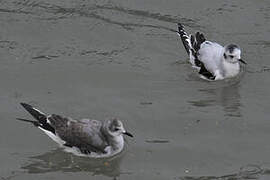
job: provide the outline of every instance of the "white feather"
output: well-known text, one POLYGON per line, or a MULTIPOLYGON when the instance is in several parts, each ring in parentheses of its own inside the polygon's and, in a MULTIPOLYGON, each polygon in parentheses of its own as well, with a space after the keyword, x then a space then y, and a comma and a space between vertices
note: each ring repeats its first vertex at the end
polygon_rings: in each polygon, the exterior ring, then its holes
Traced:
POLYGON ((64 141, 58 136, 49 131, 44 129, 40 127, 37 128, 41 129, 44 133, 45 131, 45 134, 49 136, 50 138, 61 146, 62 146, 67 142, 64 141))

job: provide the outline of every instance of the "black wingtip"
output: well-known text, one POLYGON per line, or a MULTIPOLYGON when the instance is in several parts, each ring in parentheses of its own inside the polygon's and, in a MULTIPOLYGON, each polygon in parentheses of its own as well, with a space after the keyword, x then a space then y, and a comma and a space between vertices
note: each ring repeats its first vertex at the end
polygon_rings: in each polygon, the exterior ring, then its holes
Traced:
POLYGON ((21 103, 23 102, 19 103, 27 110, 25 111, 28 111, 37 121, 28 120, 28 119, 17 118, 17 120, 28 122, 29 122, 35 125, 36 126, 41 127, 41 128, 49 131, 55 134, 55 130, 47 121, 47 116, 43 113, 37 109, 26 103, 21 103))
POLYGON ((32 108, 34 108, 32 106, 26 103, 22 102, 20 103, 25 109, 32 108))
POLYGON ((26 111, 27 111, 37 120, 41 123, 44 123, 42 124, 46 123, 47 119, 46 121, 46 115, 32 106, 26 103, 21 102, 20 104, 24 107, 26 111))
POLYGON ((183 25, 181 23, 177 23, 177 24, 179 28, 183 28, 183 25))
POLYGON ((178 32, 179 34, 181 30, 182 31, 184 28, 184 27, 181 23, 177 23, 178 27, 178 32))

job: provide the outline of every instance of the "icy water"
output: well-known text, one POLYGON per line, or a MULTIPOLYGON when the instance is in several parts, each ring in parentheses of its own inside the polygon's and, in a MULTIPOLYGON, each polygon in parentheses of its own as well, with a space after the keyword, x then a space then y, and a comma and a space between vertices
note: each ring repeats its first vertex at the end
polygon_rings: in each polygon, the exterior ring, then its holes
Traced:
POLYGON ((236 1, 224 0, 173 0, 169 1, 159 0, 114 1, 56 0, 0 0, 0 121, 0 176, 2 180, 89 179, 93 180, 116 179, 130 179, 163 180, 167 179, 194 180, 231 180, 254 179, 266 180, 270 179, 270 67, 270 0, 240 0, 236 1), (85 118, 104 119, 117 116, 124 122, 125 128, 136 136, 132 139, 127 137, 125 150, 121 154, 109 159, 93 159, 76 157, 59 149, 55 143, 33 126, 15 120, 16 117, 31 118, 20 106, 19 102, 30 103, 49 113, 57 113, 75 118, 85 118), (208 39, 227 44, 232 42, 239 44, 242 49, 242 57, 248 64, 241 76, 233 80, 218 82, 208 82, 201 80, 187 62, 187 56, 179 39, 175 32, 177 22, 183 23, 189 32, 203 31, 208 39))

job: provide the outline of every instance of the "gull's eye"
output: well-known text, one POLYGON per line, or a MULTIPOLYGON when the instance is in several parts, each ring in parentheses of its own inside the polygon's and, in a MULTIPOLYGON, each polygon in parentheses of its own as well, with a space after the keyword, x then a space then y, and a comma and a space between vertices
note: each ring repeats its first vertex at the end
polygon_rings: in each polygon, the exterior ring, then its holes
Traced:
POLYGON ((120 129, 116 127, 114 130, 117 131, 121 130, 120 129))
POLYGON ((233 55, 229 55, 230 58, 234 58, 234 56, 233 55))

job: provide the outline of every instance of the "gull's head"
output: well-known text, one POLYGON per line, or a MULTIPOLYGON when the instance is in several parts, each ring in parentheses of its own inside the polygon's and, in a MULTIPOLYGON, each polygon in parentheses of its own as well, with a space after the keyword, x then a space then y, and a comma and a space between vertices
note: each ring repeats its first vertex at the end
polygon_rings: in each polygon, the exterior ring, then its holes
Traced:
POLYGON ((109 133, 113 136, 122 136, 123 134, 128 136, 133 137, 133 135, 125 130, 122 122, 119 120, 115 118, 113 119, 108 121, 108 127, 109 133))
POLYGON ((236 63, 241 62, 245 64, 247 63, 241 59, 241 51, 239 47, 237 45, 233 44, 230 44, 225 46, 225 50, 223 55, 226 62, 233 63, 233 64, 236 63))

